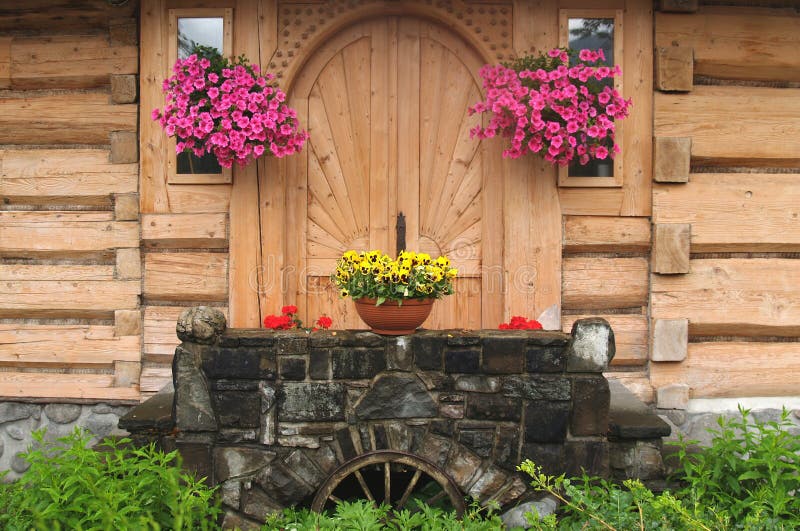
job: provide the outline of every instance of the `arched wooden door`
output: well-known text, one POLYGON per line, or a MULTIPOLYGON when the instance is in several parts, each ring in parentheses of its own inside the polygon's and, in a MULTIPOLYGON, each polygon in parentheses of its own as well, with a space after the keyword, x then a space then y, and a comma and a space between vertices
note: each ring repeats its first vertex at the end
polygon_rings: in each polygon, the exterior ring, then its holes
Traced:
POLYGON ((468 115, 467 108, 481 97, 477 71, 484 62, 458 36, 432 22, 406 17, 387 17, 358 23, 326 42, 307 62, 290 91, 291 102, 311 135, 305 152, 285 162, 286 210, 284 269, 286 300, 295 303, 308 319, 324 313, 332 317, 337 328, 363 328, 350 300, 341 300, 328 279, 337 258, 347 249, 379 249, 395 254, 397 214, 403 212, 406 222, 406 248, 436 255, 447 254, 459 270, 455 294, 438 302, 426 328, 463 328, 496 327, 502 317, 501 268, 502 256, 502 204, 499 153, 468 136, 478 117, 468 115))

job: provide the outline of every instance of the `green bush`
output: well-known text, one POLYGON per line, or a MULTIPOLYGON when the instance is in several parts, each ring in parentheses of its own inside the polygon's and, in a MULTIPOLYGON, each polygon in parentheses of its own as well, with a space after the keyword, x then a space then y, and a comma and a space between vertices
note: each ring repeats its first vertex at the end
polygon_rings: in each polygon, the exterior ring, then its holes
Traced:
POLYGON ((76 428, 73 433, 54 442, 45 442, 43 432, 34 432, 35 445, 24 457, 31 466, 17 482, 0 485, 0 530, 46 530, 75 529, 88 530, 213 529, 220 505, 215 501, 214 491, 199 480, 181 471, 178 452, 165 453, 155 449, 154 445, 138 449, 127 447, 128 439, 115 440, 107 439, 101 445, 102 451, 87 448, 91 435, 76 428))

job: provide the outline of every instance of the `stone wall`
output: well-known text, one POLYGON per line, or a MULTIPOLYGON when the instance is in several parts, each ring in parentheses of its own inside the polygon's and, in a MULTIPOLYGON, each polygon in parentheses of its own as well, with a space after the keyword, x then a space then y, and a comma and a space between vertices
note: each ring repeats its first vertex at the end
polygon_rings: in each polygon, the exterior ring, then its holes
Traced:
POLYGON ((7 480, 17 479, 30 465, 20 456, 27 451, 32 442, 32 432, 41 429, 46 429, 45 440, 52 440, 70 434, 77 425, 95 434, 95 440, 99 440, 116 432, 118 419, 129 410, 130 406, 115 406, 101 403, 86 405, 63 403, 44 404, 16 402, 0 402, 0 471, 8 470, 7 480))
POLYGON ((175 396, 173 416, 177 435, 175 442, 188 465, 221 486, 229 525, 241 525, 247 517, 258 519, 276 508, 305 502, 340 464, 366 452, 383 449, 400 450, 420 457, 442 469, 464 493, 485 502, 493 499, 503 506, 526 495, 526 482, 514 469, 523 459, 531 458, 550 472, 576 474, 583 468, 593 474, 609 474, 608 414, 610 389, 602 374, 614 352, 613 332, 604 320, 578 320, 571 335, 549 332, 468 331, 427 331, 391 339, 366 332, 322 331, 309 334, 301 331, 224 330, 224 319, 217 311, 193 309, 182 316, 177 328, 183 342, 177 349, 173 366, 175 396))

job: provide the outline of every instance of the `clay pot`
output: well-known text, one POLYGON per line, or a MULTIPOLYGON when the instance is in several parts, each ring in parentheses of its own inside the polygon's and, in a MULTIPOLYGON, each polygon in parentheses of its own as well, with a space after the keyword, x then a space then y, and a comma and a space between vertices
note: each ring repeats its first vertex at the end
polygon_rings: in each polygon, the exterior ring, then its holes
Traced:
POLYGON ((383 335, 403 335, 412 334, 429 316, 435 299, 404 299, 401 306, 397 301, 388 300, 376 307, 376 299, 361 298, 354 301, 356 309, 360 317, 371 329, 375 333, 383 335))

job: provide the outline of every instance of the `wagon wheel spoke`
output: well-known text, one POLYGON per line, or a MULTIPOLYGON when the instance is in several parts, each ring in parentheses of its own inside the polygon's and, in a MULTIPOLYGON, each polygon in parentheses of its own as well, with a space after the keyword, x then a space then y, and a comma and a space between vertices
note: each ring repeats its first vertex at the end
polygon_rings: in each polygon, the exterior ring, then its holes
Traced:
POLYGON ((388 461, 384 463, 384 503, 387 505, 391 505, 391 466, 388 461))
POLYGON ((405 490, 401 498, 396 506, 397 509, 401 509, 404 507, 408 500, 422 473, 422 471, 418 469, 415 473, 405 490))
POLYGON ((430 506, 431 505, 442 499, 447 493, 443 490, 441 491, 435 495, 429 498, 425 501, 425 504, 430 506))
POLYGON ((354 474, 358 481, 363 491, 367 497, 370 502, 376 502, 369 488, 360 471, 361 470, 355 470, 354 474))
POLYGON ((327 499, 335 503, 340 503, 342 500, 334 495, 332 494, 330 494, 327 499))

